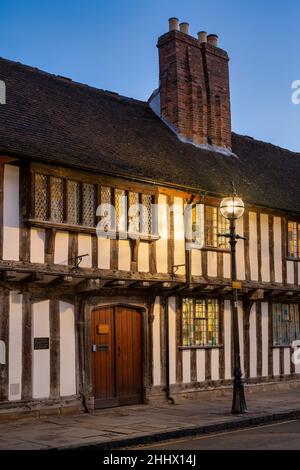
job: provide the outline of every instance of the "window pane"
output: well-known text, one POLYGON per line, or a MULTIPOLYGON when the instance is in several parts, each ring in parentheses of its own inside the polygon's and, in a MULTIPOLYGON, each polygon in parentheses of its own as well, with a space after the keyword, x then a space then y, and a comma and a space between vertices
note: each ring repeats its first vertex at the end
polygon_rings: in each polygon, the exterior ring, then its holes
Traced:
POLYGON ((128 222, 128 231, 134 233, 138 233, 140 228, 139 201, 139 194, 134 192, 129 192, 129 201, 128 222))
MULTIPOLYGON (((222 216, 222 215, 219 208, 218 211, 218 233, 223 234, 228 234, 230 230, 230 221, 222 216)), ((218 244, 219 248, 228 249, 229 249, 229 239, 225 237, 218 237, 218 244)))
POLYGON ((297 224, 294 222, 289 221, 288 224, 288 255, 292 257, 297 257, 298 255, 298 239, 297 228, 297 224))
POLYGON ((67 205, 68 203, 67 212, 67 219, 68 223, 72 224, 77 225, 80 223, 80 186, 78 182, 74 181, 67 181, 67 205))
POLYGON ((127 208, 126 195, 124 190, 115 189, 115 201, 116 223, 116 227, 117 231, 123 232, 127 231, 127 219, 126 214, 127 213, 126 206, 127 208))
POLYGON ((215 346, 219 344, 219 304, 217 299, 210 299, 206 301, 204 300, 183 299, 182 320, 182 340, 183 346, 215 346))
POLYGON ((91 184, 84 183, 82 187, 83 194, 82 196, 83 200, 82 205, 82 221, 84 226, 88 226, 92 227, 95 226, 96 204, 96 195, 95 186, 91 184))
POLYGON ((204 205, 202 204, 198 204, 192 208, 192 239, 193 243, 194 243, 200 247, 201 247, 205 244, 204 237, 204 205))
POLYGON ((298 305, 294 304, 273 304, 273 346, 290 346, 294 340, 300 340, 300 327, 299 312, 298 305))
POLYGON ((213 247, 217 247, 218 246, 217 239, 218 228, 217 223, 217 208, 210 206, 206 206, 205 209, 205 230, 206 238, 205 242, 207 246, 213 247))
POLYGON ((42 174, 37 173, 35 176, 35 218, 39 220, 47 220, 47 176, 42 174))
POLYGON ((63 204, 64 200, 63 197, 63 182, 62 178, 50 177, 51 199, 51 220, 54 222, 58 223, 62 223, 63 221, 63 204))
POLYGON ((152 204, 152 199, 151 195, 142 195, 142 233, 147 234, 151 234, 152 232, 152 210, 151 212, 152 204))
POLYGON ((107 187, 101 187, 101 221, 103 228, 104 232, 108 232, 106 231, 112 230, 113 226, 112 224, 113 218, 113 208, 111 198, 112 197, 111 188, 107 187))

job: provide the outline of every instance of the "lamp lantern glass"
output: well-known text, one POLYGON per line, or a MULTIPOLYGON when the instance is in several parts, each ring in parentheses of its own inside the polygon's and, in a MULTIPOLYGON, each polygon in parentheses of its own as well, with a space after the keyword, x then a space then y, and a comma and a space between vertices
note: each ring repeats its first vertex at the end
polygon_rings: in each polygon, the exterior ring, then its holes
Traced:
POLYGON ((224 218, 229 219, 239 219, 244 213, 245 208, 242 199, 236 196, 230 196, 232 197, 227 197, 222 200, 220 206, 220 211, 224 218))

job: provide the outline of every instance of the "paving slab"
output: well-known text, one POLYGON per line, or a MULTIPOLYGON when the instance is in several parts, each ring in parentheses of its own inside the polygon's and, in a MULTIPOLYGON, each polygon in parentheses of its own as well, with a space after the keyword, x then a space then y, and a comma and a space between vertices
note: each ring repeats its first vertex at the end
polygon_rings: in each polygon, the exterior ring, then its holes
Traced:
POLYGON ((82 414, 71 416, 49 416, 38 419, 32 419, 0 424, 0 449, 62 449, 71 448, 106 449, 142 443, 156 442, 168 438, 199 434, 260 424, 273 421, 286 419, 293 416, 300 416, 300 380, 299 385, 293 389, 262 392, 258 389, 248 394, 247 399, 249 414, 236 416, 230 413, 231 399, 231 394, 230 390, 221 397, 211 398, 204 398, 193 401, 187 400, 174 405, 167 404, 158 406, 142 405, 137 405, 97 411, 92 414, 82 414))

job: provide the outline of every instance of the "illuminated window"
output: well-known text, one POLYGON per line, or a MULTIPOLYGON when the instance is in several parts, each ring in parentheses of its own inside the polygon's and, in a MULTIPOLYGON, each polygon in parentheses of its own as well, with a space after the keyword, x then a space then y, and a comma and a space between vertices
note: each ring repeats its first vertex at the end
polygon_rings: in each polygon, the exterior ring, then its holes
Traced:
POLYGON ((207 247, 211 247, 223 249, 229 249, 229 245, 228 238, 224 237, 218 237, 218 234, 229 233, 230 222, 221 215, 219 208, 211 206, 205 206, 205 216, 204 220, 205 234, 205 244, 207 247))
POLYGON ((300 340, 300 321, 298 305, 296 304, 281 304, 277 303, 272 305, 273 313, 273 346, 289 346, 296 340, 300 340))
POLYGON ((300 224, 296 222, 290 221, 288 223, 288 256, 295 258, 299 258, 300 256, 300 224))
POLYGON ((193 346, 215 346, 219 344, 219 304, 217 299, 202 299, 184 298, 182 301, 182 346, 186 347, 193 346))

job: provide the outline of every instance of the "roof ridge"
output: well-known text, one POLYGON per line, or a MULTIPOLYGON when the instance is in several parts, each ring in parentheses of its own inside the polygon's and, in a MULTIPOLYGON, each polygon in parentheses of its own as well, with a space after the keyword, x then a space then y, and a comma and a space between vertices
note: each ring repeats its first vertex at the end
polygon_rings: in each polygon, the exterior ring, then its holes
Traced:
POLYGON ((55 74, 41 69, 37 67, 31 66, 18 61, 13 60, 4 58, 0 56, 0 61, 2 61, 13 64, 32 72, 47 76, 59 82, 61 82, 78 87, 79 88, 83 88, 115 98, 120 101, 120 100, 124 100, 130 103, 132 103, 141 105, 149 107, 147 101, 143 101, 138 99, 126 96, 110 90, 101 89, 94 86, 76 81, 69 77, 64 76, 59 74, 55 74))
POLYGON ((242 134, 239 134, 235 132, 232 132, 232 135, 235 136, 245 139, 249 140, 261 145, 268 145, 280 151, 288 152, 289 153, 295 156, 300 156, 300 150, 299 152, 293 151, 289 149, 273 143, 261 140, 251 136, 242 134))

